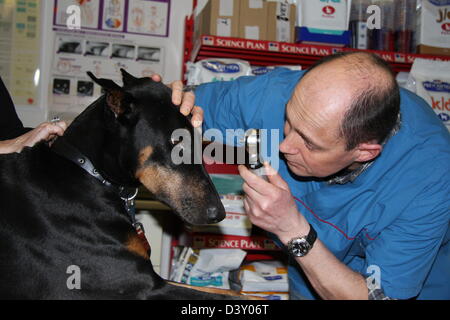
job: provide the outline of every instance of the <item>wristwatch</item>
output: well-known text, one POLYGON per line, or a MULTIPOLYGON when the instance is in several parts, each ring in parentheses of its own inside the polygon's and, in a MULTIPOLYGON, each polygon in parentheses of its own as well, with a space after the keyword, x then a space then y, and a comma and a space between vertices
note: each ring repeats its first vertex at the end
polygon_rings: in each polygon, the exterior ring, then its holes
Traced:
POLYGON ((293 256, 296 257, 303 257, 308 254, 308 253, 312 248, 317 238, 317 234, 313 227, 310 224, 310 230, 307 236, 300 237, 296 237, 290 240, 287 245, 288 252, 293 256))

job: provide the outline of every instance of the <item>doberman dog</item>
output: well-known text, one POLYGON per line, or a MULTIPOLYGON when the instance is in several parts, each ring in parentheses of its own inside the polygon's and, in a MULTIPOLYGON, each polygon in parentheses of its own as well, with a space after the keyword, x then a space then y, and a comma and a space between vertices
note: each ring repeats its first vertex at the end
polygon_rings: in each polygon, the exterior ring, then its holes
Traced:
POLYGON ((63 135, 50 146, 46 143, 40 143, 19 153, 0 156, 0 298, 10 299, 228 299, 232 296, 208 293, 191 289, 165 281, 154 272, 148 253, 136 233, 126 204, 141 183, 159 200, 171 207, 184 221, 193 224, 215 223, 225 218, 225 211, 210 178, 201 164, 174 164, 171 160, 171 152, 177 142, 170 138, 174 130, 182 128, 193 134, 193 127, 171 102, 171 89, 148 78, 135 78, 122 69, 123 87, 107 79, 98 79, 89 72, 90 77, 104 89, 105 93, 76 118, 63 135), (73 266, 79 271, 79 286, 74 288, 68 285, 73 266))

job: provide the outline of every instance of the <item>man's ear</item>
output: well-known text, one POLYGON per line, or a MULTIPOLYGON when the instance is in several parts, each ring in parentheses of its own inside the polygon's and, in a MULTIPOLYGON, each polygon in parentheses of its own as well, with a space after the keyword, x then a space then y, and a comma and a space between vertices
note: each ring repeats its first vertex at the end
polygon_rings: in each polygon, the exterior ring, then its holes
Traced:
POLYGON ((357 146, 356 149, 357 152, 355 161, 358 162, 365 162, 373 160, 381 154, 383 147, 379 144, 374 141, 371 142, 363 143, 362 143, 357 146))
POLYGON ((125 98, 125 93, 122 87, 118 85, 113 81, 109 79, 99 79, 94 76, 91 72, 87 72, 88 76, 96 83, 102 87, 106 93, 106 100, 107 104, 110 109, 117 117, 122 114, 126 111, 125 98))

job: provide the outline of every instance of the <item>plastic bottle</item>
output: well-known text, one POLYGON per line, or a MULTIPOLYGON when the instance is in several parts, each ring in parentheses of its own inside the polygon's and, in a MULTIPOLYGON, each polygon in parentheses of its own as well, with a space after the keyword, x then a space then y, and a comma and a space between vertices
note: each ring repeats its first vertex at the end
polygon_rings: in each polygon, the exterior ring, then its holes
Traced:
POLYGON ((367 11, 368 6, 371 4, 371 0, 353 0, 352 3, 350 20, 351 40, 351 47, 358 49, 369 49, 368 35, 367 24, 367 20, 368 16, 367 11))
POLYGON ((372 4, 379 6, 381 13, 381 29, 375 29, 371 30, 370 35, 371 43, 370 48, 374 50, 389 51, 395 51, 395 26, 394 22, 395 14, 395 9, 394 0, 372 0, 372 4))
POLYGON ((415 45, 414 41, 415 37, 416 13, 416 0, 395 0, 395 34, 396 44, 395 48, 396 52, 411 53, 415 52, 415 45))

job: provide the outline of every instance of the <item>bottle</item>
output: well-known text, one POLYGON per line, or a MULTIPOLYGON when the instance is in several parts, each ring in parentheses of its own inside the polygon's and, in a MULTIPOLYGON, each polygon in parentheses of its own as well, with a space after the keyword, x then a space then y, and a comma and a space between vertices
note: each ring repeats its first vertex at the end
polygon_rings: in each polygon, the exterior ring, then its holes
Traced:
POLYGON ((368 16, 367 11, 368 6, 371 4, 371 0, 353 0, 352 2, 350 20, 351 42, 351 47, 357 49, 369 49, 368 35, 367 24, 367 20, 368 16))
POLYGON ((411 53, 415 52, 415 46, 414 41, 415 35, 416 13, 416 0, 395 0, 395 35, 396 45, 395 50, 398 52, 407 53, 411 53))
POLYGON ((372 5, 376 5, 380 8, 381 14, 381 28, 371 30, 370 34, 371 42, 370 49, 376 50, 387 51, 395 51, 395 35, 394 26, 395 10, 394 0, 372 0, 372 5))

